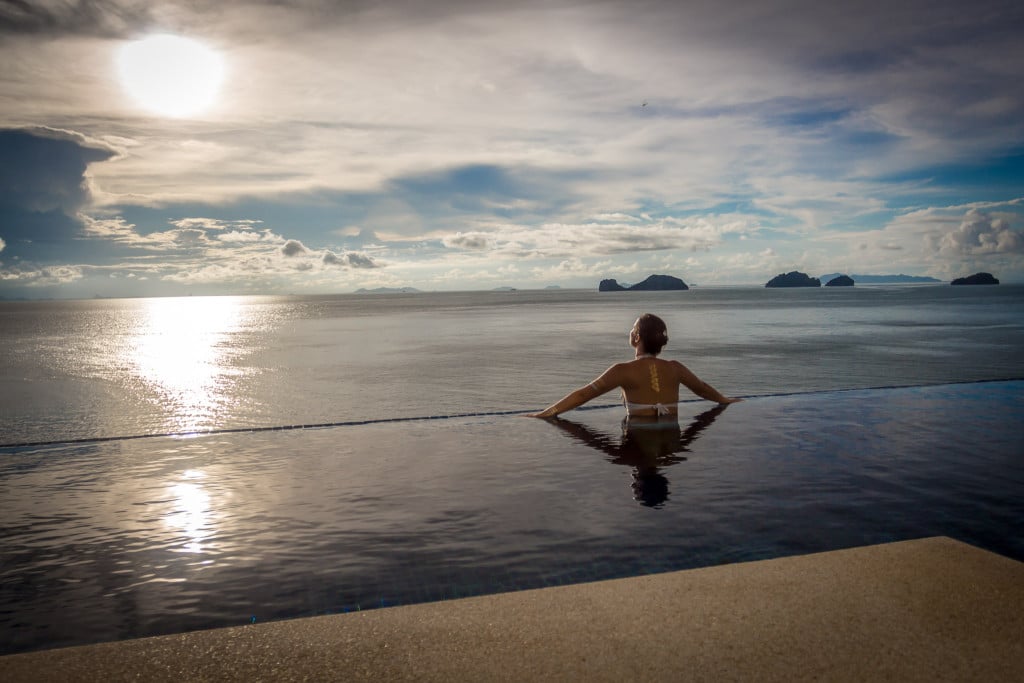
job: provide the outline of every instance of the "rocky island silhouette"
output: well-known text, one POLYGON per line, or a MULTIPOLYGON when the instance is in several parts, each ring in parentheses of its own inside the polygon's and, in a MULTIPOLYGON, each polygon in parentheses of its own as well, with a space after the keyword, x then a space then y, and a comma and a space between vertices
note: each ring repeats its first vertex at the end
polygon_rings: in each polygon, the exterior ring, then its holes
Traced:
POLYGON ((820 287, 822 282, 817 278, 813 278, 804 273, 796 271, 778 275, 771 279, 765 286, 769 288, 796 287, 820 287))
POLYGON ((855 280, 849 276, 845 275, 840 275, 828 280, 825 285, 826 287, 849 286, 855 286, 855 280))
POLYGON ((682 280, 673 276, 656 274, 650 276, 641 282, 630 286, 624 286, 620 284, 614 279, 602 279, 598 289, 603 292, 610 291, 670 291, 675 290, 680 291, 689 289, 686 283, 682 280))
POLYGON ((1000 283, 998 279, 986 272, 981 272, 965 277, 957 278, 952 281, 950 285, 996 285, 1000 283))

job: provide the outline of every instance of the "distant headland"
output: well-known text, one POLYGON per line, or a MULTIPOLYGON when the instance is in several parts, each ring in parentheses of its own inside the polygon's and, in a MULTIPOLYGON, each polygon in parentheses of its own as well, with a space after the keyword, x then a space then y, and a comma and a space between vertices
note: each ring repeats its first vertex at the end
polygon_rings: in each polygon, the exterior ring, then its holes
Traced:
POLYGON ((388 287, 380 287, 371 289, 363 288, 358 289, 353 293, 362 294, 378 294, 401 293, 418 293, 422 291, 412 287, 400 287, 396 288, 388 287))
MULTIPOLYGON (((848 277, 860 284, 937 284, 943 282, 935 278, 924 276, 913 276, 901 274, 895 275, 877 275, 849 274, 848 277)), ((820 280, 826 283, 845 274, 839 273, 830 273, 821 276, 820 280)))
POLYGON ((823 275, 819 278, 814 278, 802 272, 792 271, 772 278, 765 286, 770 287, 820 287, 822 282, 831 287, 850 286, 857 284, 937 284, 943 282, 938 279, 925 276, 911 276, 902 274, 894 275, 874 275, 831 273, 823 275))
POLYGON ((673 276, 656 274, 650 276, 641 282, 630 286, 621 285, 614 279, 605 279, 601 281, 598 288, 600 292, 615 291, 680 291, 689 289, 686 283, 682 280, 673 276))
POLYGON ((965 277, 957 278, 951 281, 951 285, 997 285, 1000 283, 998 279, 986 272, 981 272, 965 277))

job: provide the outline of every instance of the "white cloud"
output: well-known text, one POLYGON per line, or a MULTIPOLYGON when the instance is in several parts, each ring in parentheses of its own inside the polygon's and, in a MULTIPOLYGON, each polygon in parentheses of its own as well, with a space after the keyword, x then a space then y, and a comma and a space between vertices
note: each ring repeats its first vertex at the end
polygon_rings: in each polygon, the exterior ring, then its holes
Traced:
POLYGON ((978 210, 971 209, 957 228, 941 237, 938 243, 938 250, 944 254, 959 255, 1009 254, 1024 254, 1024 233, 1019 229, 1012 228, 1008 220, 993 217, 978 210))
POLYGON ((680 250, 698 251, 710 249, 720 245, 725 236, 756 233, 760 229, 756 220, 751 217, 735 216, 705 216, 680 218, 671 217, 645 222, 638 218, 629 218, 620 222, 551 223, 535 228, 520 226, 497 226, 489 232, 459 233, 442 237, 442 242, 446 247, 473 250, 487 250, 495 256, 503 255, 524 258, 555 258, 575 256, 605 256, 649 251, 680 250))
POLYGON ((249 243, 265 241, 278 241, 282 238, 273 234, 270 230, 265 230, 261 232, 255 232, 247 230, 231 230, 230 232, 220 233, 215 236, 217 240, 230 243, 249 243))
POLYGON ((263 222, 259 220, 247 220, 243 219, 233 220, 227 220, 198 217, 190 217, 169 221, 170 224, 181 229, 201 229, 207 231, 230 230, 233 232, 244 231, 252 231, 257 226, 263 222))
MULTIPOLYGON (((184 218, 170 221, 171 229, 143 235, 138 234, 137 227, 121 218, 95 219, 85 217, 86 237, 111 241, 126 248, 125 261, 110 267, 121 269, 144 268, 155 272, 161 280, 178 284, 239 286, 244 288, 301 289, 301 285, 312 285, 307 276, 339 269, 375 269, 381 267, 381 263, 365 253, 352 251, 336 253, 329 250, 315 251, 296 239, 287 239, 266 228, 258 232, 247 228, 260 222, 248 220, 225 221, 203 218, 184 218), (297 272, 308 278, 299 283, 292 280, 297 272)), ((328 279, 319 283, 328 286, 332 282, 328 279)))
POLYGON ((66 265, 35 267, 24 264, 0 271, 0 280, 36 287, 67 284, 83 277, 82 268, 78 266, 66 265))
POLYGON ((643 217, 638 217, 623 213, 605 213, 601 214, 597 214, 593 218, 594 221, 610 222, 614 223, 623 222, 636 222, 642 220, 643 217))
POLYGON ((571 257, 560 261, 552 265, 544 267, 535 267, 530 270, 536 280, 544 281, 549 280, 560 281, 577 278, 591 278, 604 277, 608 275, 620 275, 636 273, 638 269, 637 264, 624 265, 613 265, 610 260, 588 263, 579 258, 571 257))

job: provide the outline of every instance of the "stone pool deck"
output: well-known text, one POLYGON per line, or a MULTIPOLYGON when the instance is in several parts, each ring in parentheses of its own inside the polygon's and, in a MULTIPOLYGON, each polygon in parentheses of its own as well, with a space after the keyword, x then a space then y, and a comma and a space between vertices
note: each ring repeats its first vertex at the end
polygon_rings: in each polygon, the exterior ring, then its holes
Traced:
POLYGON ((667 680, 1024 680, 1024 564, 944 537, 939 537, 809 555, 512 593, 29 653, 0 658, 0 679, 7 681, 120 680, 229 681, 365 680, 490 681, 576 680, 580 681, 667 680))

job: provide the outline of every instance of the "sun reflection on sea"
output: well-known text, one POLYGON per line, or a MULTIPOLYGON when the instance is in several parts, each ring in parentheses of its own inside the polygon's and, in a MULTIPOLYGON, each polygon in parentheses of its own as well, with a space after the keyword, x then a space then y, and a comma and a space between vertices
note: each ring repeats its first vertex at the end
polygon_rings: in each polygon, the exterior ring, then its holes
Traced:
POLYGON ((236 350, 230 338, 244 323, 245 310, 242 299, 237 297, 184 297, 146 300, 134 342, 129 348, 130 360, 138 377, 143 380, 165 409, 168 416, 167 427, 169 431, 182 432, 196 431, 216 427, 218 415, 231 406, 232 398, 228 385, 236 371, 230 362, 236 350))
POLYGON ((213 517, 211 510, 211 497, 201 483, 206 476, 204 472, 197 470, 188 470, 181 474, 182 480, 168 487, 175 508, 165 517, 165 522, 169 527, 179 530, 184 534, 186 541, 182 547, 183 551, 191 553, 200 553, 204 551, 203 542, 214 535, 213 517))

